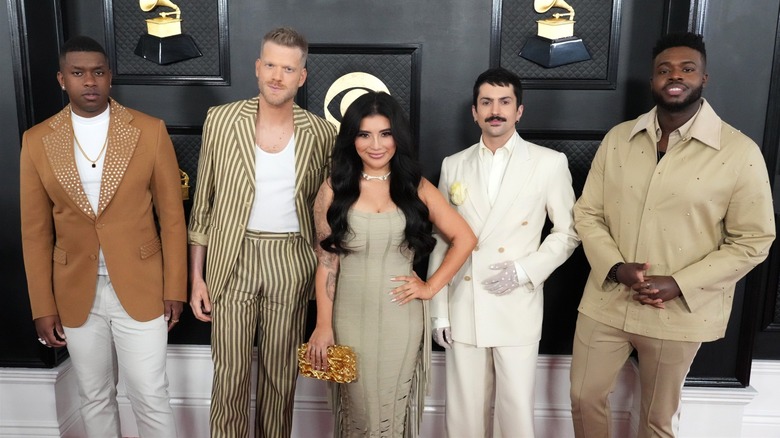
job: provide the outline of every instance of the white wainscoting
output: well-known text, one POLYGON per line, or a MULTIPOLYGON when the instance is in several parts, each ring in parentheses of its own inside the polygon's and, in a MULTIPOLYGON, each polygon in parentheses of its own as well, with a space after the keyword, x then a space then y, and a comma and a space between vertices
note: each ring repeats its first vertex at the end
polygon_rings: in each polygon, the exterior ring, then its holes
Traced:
MULTIPOLYGON (((726 437, 760 438, 780 437, 780 361, 754 361, 750 387, 742 389, 687 388, 683 391, 679 438, 726 437)), ((77 409, 78 396, 69 360, 53 369, 0 368, 0 437, 83 437, 83 426, 77 409)), ((212 372, 209 346, 173 345, 169 347, 168 362, 171 402, 177 421, 179 436, 183 438, 208 438, 208 418, 212 372)), ((569 380, 570 356, 542 356, 538 359, 535 422, 538 438, 573 438, 569 399, 569 380)), ((299 378, 296 395, 293 436, 297 438, 332 437, 332 423, 327 385, 314 379, 299 378)), ((623 369, 611 398, 614 437, 631 437, 636 435, 639 408, 633 395, 638 385, 635 366, 629 362, 623 369)), ((432 438, 444 437, 444 354, 435 352, 433 356, 431 389, 427 398, 422 427, 422 436, 432 438)), ((129 403, 120 380, 119 399, 123 436, 137 437, 137 431, 129 403)), ((254 408, 254 396, 250 414, 254 408)))
POLYGON ((754 360, 752 364, 751 379, 750 378, 751 387, 756 389, 757 394, 753 401, 744 408, 742 421, 741 438, 780 438, 780 361, 754 360))

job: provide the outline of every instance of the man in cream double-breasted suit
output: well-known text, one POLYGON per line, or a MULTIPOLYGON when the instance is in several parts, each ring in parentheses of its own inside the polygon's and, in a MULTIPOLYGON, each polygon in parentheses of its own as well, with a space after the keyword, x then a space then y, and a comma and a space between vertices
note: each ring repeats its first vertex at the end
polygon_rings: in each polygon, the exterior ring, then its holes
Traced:
MULTIPOLYGON (((474 85, 473 116, 483 133, 479 143, 443 160, 439 188, 471 226, 479 241, 472 255, 448 285, 434 297, 431 306, 435 340, 446 349, 446 376, 447 380, 446 419, 448 435, 452 437, 489 437, 491 405, 495 402, 495 415, 492 425, 493 437, 533 437, 534 380, 543 313, 542 285, 549 275, 569 257, 579 242, 573 227, 572 208, 575 200, 565 155, 525 141, 514 130, 523 112, 521 83, 516 75, 502 68, 495 68, 481 74, 474 85), (542 230, 548 217, 554 225, 550 233, 542 242, 542 230)), ((434 269, 439 264, 448 244, 437 234, 438 243, 430 258, 430 268, 434 269)))

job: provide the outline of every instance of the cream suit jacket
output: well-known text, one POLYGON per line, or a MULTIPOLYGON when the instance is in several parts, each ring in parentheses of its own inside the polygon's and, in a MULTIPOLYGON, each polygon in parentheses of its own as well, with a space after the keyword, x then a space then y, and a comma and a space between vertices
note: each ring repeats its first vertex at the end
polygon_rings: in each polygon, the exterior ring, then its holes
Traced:
MULTIPOLYGON (((471 256, 448 285, 433 298, 431 306, 433 318, 449 318, 453 341, 483 347, 520 346, 540 341, 543 312, 543 284, 550 274, 570 256, 579 243, 573 226, 572 209, 575 200, 566 155, 525 141, 516 132, 510 141, 515 142, 494 206, 490 206, 479 157, 479 143, 443 160, 439 189, 453 204, 448 190, 456 182, 466 185, 466 198, 460 205, 452 204, 468 223, 478 238, 478 244, 471 256), (506 295, 498 296, 488 293, 481 282, 497 273, 488 266, 503 261, 516 261, 525 271, 531 281, 506 295), (553 224, 550 234, 541 240, 542 229, 548 216, 553 224)), ((430 257, 429 272, 433 272, 443 259, 448 243, 437 233, 437 245, 430 257)))
MULTIPOLYGON (((206 269, 206 281, 212 302, 218 300, 235 265, 246 230, 255 194, 255 123, 258 106, 258 97, 210 108, 204 126, 193 208, 190 216, 189 244, 207 246, 206 269)), ((327 175, 330 157, 336 134, 334 125, 296 105, 293 109, 295 148, 295 203, 302 236, 313 246, 316 242, 312 206, 319 188, 327 175)))
POLYGON ((187 301, 186 274, 187 267, 186 232, 177 159, 163 121, 124 107, 111 99, 108 138, 97 213, 93 211, 82 186, 76 165, 70 106, 24 133, 20 160, 21 214, 24 260, 33 319, 58 314, 64 326, 77 327, 86 321, 95 297, 99 249, 103 250, 107 269, 117 295, 126 312, 137 321, 147 321, 163 315, 164 300, 187 301))

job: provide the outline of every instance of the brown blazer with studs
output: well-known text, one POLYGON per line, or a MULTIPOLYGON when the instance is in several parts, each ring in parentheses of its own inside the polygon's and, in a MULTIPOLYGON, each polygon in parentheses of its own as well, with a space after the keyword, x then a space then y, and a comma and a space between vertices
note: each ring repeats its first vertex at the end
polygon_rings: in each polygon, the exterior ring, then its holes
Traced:
POLYGON ((111 99, 108 140, 97 212, 93 211, 82 186, 76 165, 70 106, 24 133, 20 159, 20 188, 23 252, 33 319, 58 314, 64 326, 77 327, 85 323, 95 297, 99 249, 103 250, 109 276, 119 299, 127 313, 137 321, 148 321, 163 314, 164 300, 186 301, 186 233, 178 165, 172 144, 163 121, 125 107, 111 99))

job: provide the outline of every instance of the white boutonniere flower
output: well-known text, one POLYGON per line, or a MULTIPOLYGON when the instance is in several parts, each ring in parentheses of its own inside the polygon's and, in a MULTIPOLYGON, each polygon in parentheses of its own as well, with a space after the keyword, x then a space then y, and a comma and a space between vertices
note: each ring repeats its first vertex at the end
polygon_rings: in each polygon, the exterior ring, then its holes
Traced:
POLYGON ((467 194, 467 188, 465 184, 461 182, 455 182, 450 186, 449 193, 450 201, 457 206, 461 205, 465 201, 467 194))

